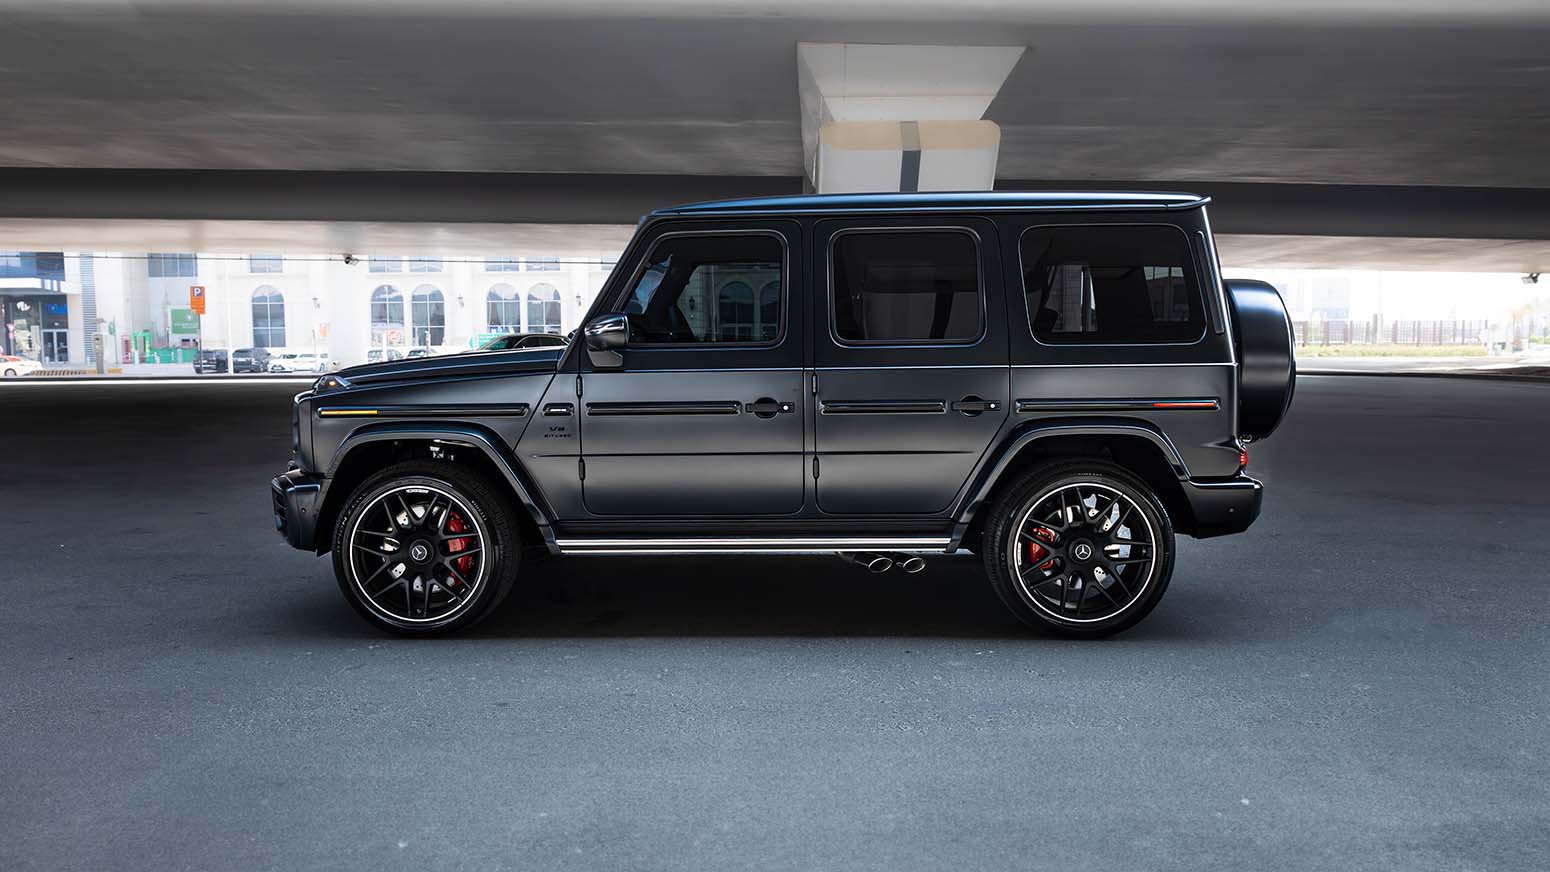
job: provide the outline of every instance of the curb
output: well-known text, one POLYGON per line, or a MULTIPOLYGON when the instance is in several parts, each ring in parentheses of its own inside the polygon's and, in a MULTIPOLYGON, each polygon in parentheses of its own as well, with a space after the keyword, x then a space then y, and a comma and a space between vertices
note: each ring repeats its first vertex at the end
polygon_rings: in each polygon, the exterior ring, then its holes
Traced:
POLYGON ((1296 375, 1353 377, 1404 378, 1436 378, 1525 383, 1550 383, 1550 369, 1543 374, 1521 373, 1510 371, 1439 371, 1435 372, 1415 371, 1379 371, 1298 368, 1296 375))

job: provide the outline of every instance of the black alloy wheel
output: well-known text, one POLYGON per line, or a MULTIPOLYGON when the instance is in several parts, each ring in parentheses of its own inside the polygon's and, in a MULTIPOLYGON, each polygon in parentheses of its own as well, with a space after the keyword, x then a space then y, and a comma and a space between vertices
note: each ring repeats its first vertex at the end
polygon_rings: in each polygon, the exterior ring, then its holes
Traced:
POLYGON ((1011 610, 1027 624, 1062 635, 1084 637, 1109 635, 1134 625, 1155 607, 1170 580, 1174 555, 1173 530, 1165 511, 1146 485, 1121 468, 1094 460, 1050 465, 1030 471, 997 502, 986 537, 986 566, 994 587, 1011 610))
POLYGON ((463 628, 487 616, 509 592, 515 580, 519 550, 513 510, 501 492, 476 473, 449 463, 410 461, 385 469, 358 487, 335 528, 334 562, 340 588, 357 611, 376 625, 405 635, 432 635, 463 628))

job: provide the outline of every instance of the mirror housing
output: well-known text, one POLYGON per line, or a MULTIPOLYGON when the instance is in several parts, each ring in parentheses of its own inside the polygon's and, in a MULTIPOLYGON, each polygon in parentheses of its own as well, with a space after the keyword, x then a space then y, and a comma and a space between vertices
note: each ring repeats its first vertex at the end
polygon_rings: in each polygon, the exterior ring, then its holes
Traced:
POLYGON ((588 355, 593 366, 597 368, 620 368, 623 364, 622 350, 627 346, 629 327, 628 315, 620 313, 608 313, 596 317, 589 322, 582 331, 588 355))

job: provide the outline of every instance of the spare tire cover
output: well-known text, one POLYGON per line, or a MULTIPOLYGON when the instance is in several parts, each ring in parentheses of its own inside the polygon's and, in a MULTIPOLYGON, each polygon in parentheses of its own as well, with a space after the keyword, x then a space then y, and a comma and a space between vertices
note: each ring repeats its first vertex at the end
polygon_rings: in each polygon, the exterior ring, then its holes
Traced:
POLYGON ((1295 342, 1290 319, 1283 301, 1274 286, 1258 280, 1229 279, 1225 283, 1228 290, 1238 363, 1238 435, 1252 439, 1263 439, 1275 431, 1291 405, 1296 381, 1295 342))

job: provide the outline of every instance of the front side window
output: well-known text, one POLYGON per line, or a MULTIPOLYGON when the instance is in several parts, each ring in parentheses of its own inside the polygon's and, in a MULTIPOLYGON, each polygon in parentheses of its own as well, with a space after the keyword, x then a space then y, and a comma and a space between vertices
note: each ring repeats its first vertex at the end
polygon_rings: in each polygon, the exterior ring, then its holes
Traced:
POLYGON ((1102 225, 1085 227, 1035 227, 1025 233, 1019 245, 1030 329, 1039 341, 1054 343, 1170 343, 1195 341, 1204 334, 1204 317, 1187 237, 1175 227, 1102 225))
POLYGON ((974 237, 962 231, 898 231, 841 233, 831 243, 831 257, 834 327, 836 336, 844 342, 973 342, 981 335, 983 310, 977 247, 974 237))
POLYGON ((670 237, 659 242, 652 251, 646 268, 619 309, 630 317, 630 342, 652 344, 767 343, 776 341, 782 333, 780 291, 784 278, 784 247, 779 237, 761 234, 670 237))

